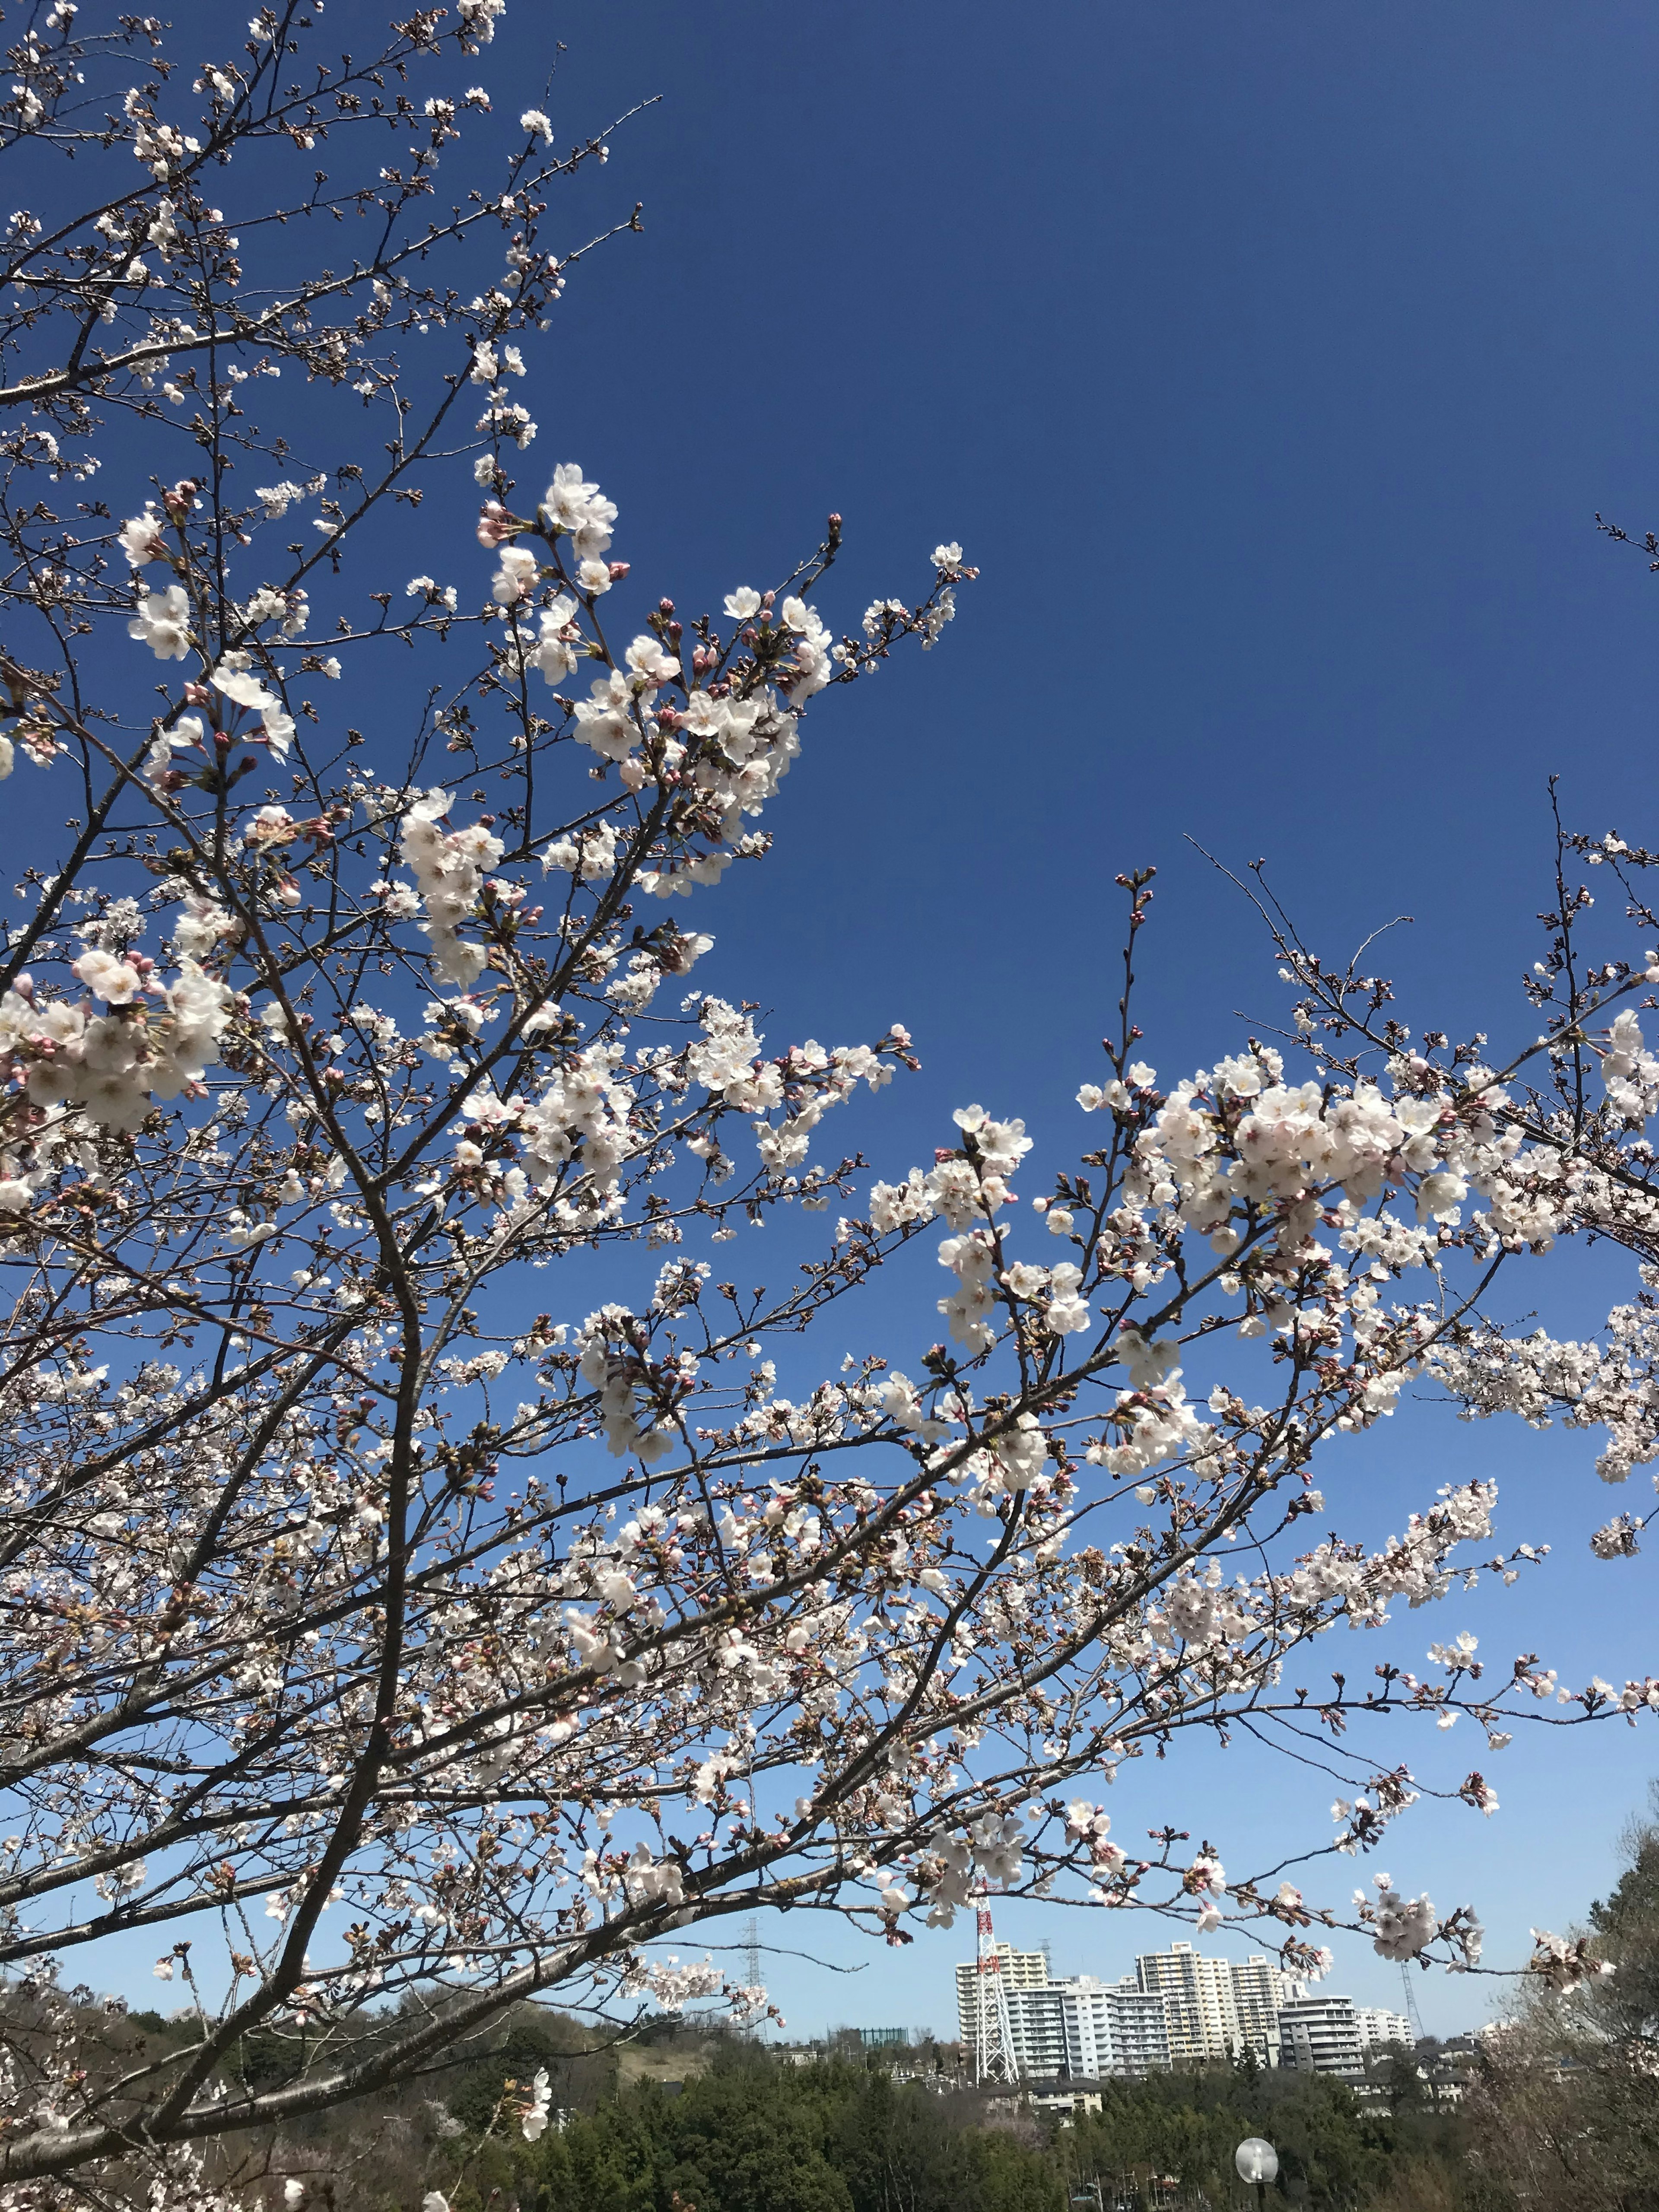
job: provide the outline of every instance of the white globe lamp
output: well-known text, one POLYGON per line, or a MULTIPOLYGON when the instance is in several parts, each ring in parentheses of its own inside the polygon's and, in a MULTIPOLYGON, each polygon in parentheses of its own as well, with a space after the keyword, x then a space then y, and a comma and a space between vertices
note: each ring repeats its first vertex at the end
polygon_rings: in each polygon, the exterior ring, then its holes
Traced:
POLYGON ((1235 2155, 1236 2168, 1245 2183, 1255 2185, 1259 2200, 1265 2200, 1266 2186, 1276 2179, 1279 2170, 1277 2154, 1271 2143, 1259 2137, 1249 2137, 1238 2145, 1235 2155))

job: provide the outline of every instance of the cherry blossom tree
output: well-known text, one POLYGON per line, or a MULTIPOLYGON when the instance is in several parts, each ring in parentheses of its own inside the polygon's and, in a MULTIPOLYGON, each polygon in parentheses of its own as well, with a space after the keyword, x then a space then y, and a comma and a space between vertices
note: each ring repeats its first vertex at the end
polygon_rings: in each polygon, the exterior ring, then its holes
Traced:
MULTIPOLYGON (((1316 1975, 1331 1928, 1361 1928, 1386 1957, 1477 1965, 1480 1923, 1380 1875, 1352 1905, 1285 1869, 1372 1850, 1425 1785, 1365 1748, 1376 1715, 1466 1716, 1496 1748, 1524 1716, 1558 1728, 1659 1708, 1659 1681, 1565 1685, 1535 1655, 1488 1669, 1467 1638, 1435 1646, 1426 1672, 1294 1680, 1310 1639, 1543 1561, 1498 1534, 1492 1484, 1441 1487, 1379 1548, 1335 1534, 1345 1439, 1387 1419, 1414 1376, 1483 1414, 1604 1426, 1603 1479, 1620 1483, 1656 1454, 1653 1058, 1639 1024, 1658 974, 1639 848, 1561 836, 1551 948, 1512 1045, 1407 1028, 1378 977, 1322 963, 1259 884, 1252 890, 1288 986, 1284 1036, 1219 1039, 1212 1065, 1166 1081, 1144 1056, 1133 969, 1151 875, 1122 877, 1126 950, 1112 1031, 1078 1092, 1079 1159, 1040 1170, 1014 1100, 963 1106, 929 1161, 872 1170, 826 1148, 825 1116, 916 1063, 905 1028, 828 1048, 763 1038, 752 1007, 694 980, 726 868, 765 861, 767 816, 817 713, 897 651, 935 644, 975 572, 955 543, 934 549, 920 592, 830 623, 839 517, 799 568, 690 619, 629 576, 615 505, 574 460, 540 462, 520 380, 589 246, 556 235, 560 190, 608 152, 528 109, 504 135, 479 84, 505 0, 412 15, 370 60, 337 58, 300 5, 266 9, 218 63, 175 66, 156 24, 57 4, 13 46, 5 143, 33 204, 10 216, 0 310, 4 774, 73 794, 80 816, 23 876, 0 976, 5 1520, 0 1526, 0 1959, 35 2014, 9 2045, 0 2180, 16 2205, 132 2166, 188 2195, 195 2146, 375 2095, 540 1993, 606 2017, 709 1998, 754 2017, 769 2000, 671 1942, 765 1906, 839 1914, 898 1944, 992 1888, 1271 1930, 1287 1966, 1316 1975), (1126 1765, 1237 1729, 1316 1734, 1352 1785, 1323 1833, 1250 1876, 1175 1827, 1116 1833, 1101 1796, 1126 1765), (1601 1331, 1564 1343, 1498 1325, 1493 1282, 1589 1230, 1634 1254, 1641 1285, 1601 1331), (194 2039, 118 2069, 88 2065, 76 2037, 100 1960, 141 1939, 193 2010, 194 2039), (903 1339, 811 1373, 811 1324, 919 1239, 943 1271, 903 1339), (782 1290, 740 1291, 723 1248, 807 1212, 814 1255, 782 1290), (1589 867, 1623 879, 1629 939, 1585 951, 1589 867), (255 2031, 291 2054, 284 2078, 248 2087, 228 2062, 255 2031), (478 138, 475 179, 444 215, 435 179, 478 138), (435 574, 390 574, 393 520, 435 574), (480 514, 459 536, 441 517, 459 483, 480 514), (360 735, 331 699, 380 701, 360 735)), ((1559 1986, 1592 1970, 1572 1944, 1542 1936, 1537 1967, 1559 1986)), ((1589 1540, 1609 1559, 1636 1548, 1642 1518, 1623 1512, 1589 1540)))

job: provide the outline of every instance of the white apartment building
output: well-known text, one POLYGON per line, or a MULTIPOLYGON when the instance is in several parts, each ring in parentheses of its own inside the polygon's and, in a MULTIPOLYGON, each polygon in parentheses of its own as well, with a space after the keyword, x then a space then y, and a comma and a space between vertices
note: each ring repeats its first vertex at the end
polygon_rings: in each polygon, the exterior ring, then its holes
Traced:
POLYGON ((1415 2048, 1416 2037, 1407 2016, 1384 2008, 1355 2007, 1355 2016, 1363 2051, 1368 2057, 1391 2045, 1403 2046, 1408 2052, 1415 2048))
POLYGON ((1261 2063, 1275 2066, 1279 2063, 1279 2014, 1285 2006, 1306 1996, 1305 1986, 1264 1956, 1255 1955, 1243 1963, 1233 1962, 1231 1967, 1240 2047, 1252 2049, 1261 2063))
MULTIPOLYGON (((1016 2056, 1023 2075, 1035 2079, 1137 2075, 1178 2063, 1225 2062, 1248 2046, 1264 2064, 1277 2065, 1280 2058, 1279 2012, 1304 1995, 1304 1987, 1264 1955, 1237 1962, 1201 1956, 1187 1942, 1137 1958, 1135 1973, 1111 1984, 1091 1976, 1052 1977, 1043 1950, 1021 1951, 1000 1940, 996 1946, 1016 2056)), ((976 2039, 979 1975, 976 1960, 956 1966, 959 2034, 970 2053, 976 2039)))
POLYGON ((1263 2064, 1278 2065, 1280 2048, 1278 2019, 1282 2007, 1304 1996, 1305 1986, 1260 1954, 1243 1962, 1201 1957, 1189 1943, 1176 1942, 1168 1951, 1140 1955, 1135 1965, 1139 1987, 1164 1997, 1168 2016, 1171 2055, 1177 2062, 1206 2063, 1226 2060, 1249 2047, 1263 2064))
POLYGON ((1112 1989, 1111 2030, 1118 2073, 1139 2076, 1155 2070, 1168 2070, 1172 2062, 1167 2009, 1161 1997, 1141 1990, 1133 1976, 1124 1976, 1112 1989))
POLYGON ((1328 1996, 1301 1998, 1282 2007, 1279 2011, 1280 2064, 1288 2069, 1332 2074, 1352 2081, 1364 2080, 1366 2049, 1362 2040, 1355 2007, 1346 1996, 1328 1996))
POLYGON ((1009 1991, 1008 2002, 1013 2046, 1024 2079, 1084 2081, 1112 2076, 1139 2077, 1153 2070, 1167 2070, 1170 2062, 1165 2008, 1160 1997, 1140 1990, 1132 1981, 1108 1984, 1087 1975, 1055 1978, 1042 1985, 1009 1991))
POLYGON ((1136 1982, 1141 1990, 1164 1998, 1171 2057, 1176 2063, 1227 2060, 1241 2045, 1241 2031, 1231 1961, 1199 1956, 1189 1943, 1177 1942, 1164 1952, 1139 1955, 1136 1960, 1136 1982))
MULTIPOLYGON (((1006 1941, 997 1941, 995 1949, 1000 1961, 1000 1978, 1008 1993, 1044 1987, 1049 1981, 1048 1955, 1042 1950, 1019 1951, 1006 1941)), ((970 2049, 976 2040, 978 1962, 969 1961, 957 1965, 956 1975, 960 2040, 970 2049)))

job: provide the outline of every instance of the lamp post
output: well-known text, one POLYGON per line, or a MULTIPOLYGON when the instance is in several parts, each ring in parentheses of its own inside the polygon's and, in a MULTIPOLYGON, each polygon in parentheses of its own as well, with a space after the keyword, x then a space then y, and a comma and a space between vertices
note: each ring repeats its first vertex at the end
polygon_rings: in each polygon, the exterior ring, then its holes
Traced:
POLYGON ((1279 2169, 1278 2155, 1271 2144, 1260 2137, 1249 2137, 1240 2143, 1235 2154, 1236 2167, 1241 2178, 1256 2189, 1259 2207, 1265 2207, 1266 2186, 1277 2179, 1279 2169))

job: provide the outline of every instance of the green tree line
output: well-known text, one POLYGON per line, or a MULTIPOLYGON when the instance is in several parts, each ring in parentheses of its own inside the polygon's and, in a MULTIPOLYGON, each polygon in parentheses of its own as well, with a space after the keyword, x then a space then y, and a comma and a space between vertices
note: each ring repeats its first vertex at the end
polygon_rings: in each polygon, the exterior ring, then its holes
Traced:
MULTIPOLYGON (((1063 2212, 1074 2198, 1108 2212, 1254 2203, 1234 2175, 1233 2151, 1246 2135, 1267 2135, 1280 2149, 1284 2180, 1273 2200, 1319 2211, 1370 2204, 1407 2167, 1426 2160, 1453 2170, 1462 2151, 1456 2120, 1425 2109, 1416 2093, 1364 2105, 1346 2086, 1329 2078, 1228 2067, 1103 2085, 1103 2109, 1063 2127, 1054 2117, 990 2107, 975 2094, 896 2080, 885 2066, 828 2057, 802 2066, 751 2046, 718 2047, 708 2072, 672 2087, 646 2081, 624 2089, 529 2144, 511 2132, 456 2140, 451 2160, 434 2166, 454 2212, 476 2212, 511 2199, 525 2212, 1063 2212)), ((503 2076, 492 2065, 457 2094, 453 2110, 476 2122, 503 2076)))

